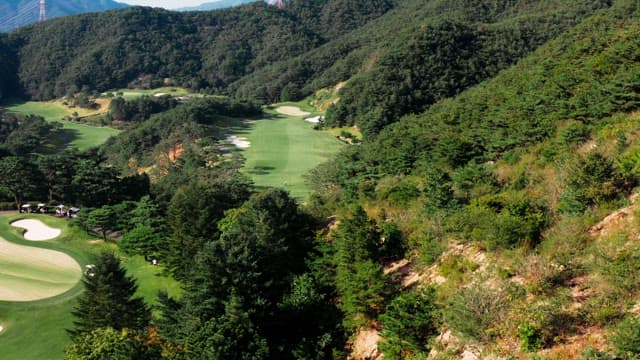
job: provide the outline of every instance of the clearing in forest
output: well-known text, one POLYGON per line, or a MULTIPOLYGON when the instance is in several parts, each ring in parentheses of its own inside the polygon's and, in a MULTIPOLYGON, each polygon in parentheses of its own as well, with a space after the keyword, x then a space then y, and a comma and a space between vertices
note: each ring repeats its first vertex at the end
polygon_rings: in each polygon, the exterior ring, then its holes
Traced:
POLYGON ((250 145, 242 150, 242 154, 246 159, 242 170, 250 176, 258 187, 278 187, 288 190, 292 196, 302 200, 307 198, 311 190, 305 178, 310 171, 320 164, 329 160, 344 144, 326 131, 314 130, 314 125, 303 120, 310 113, 293 106, 282 106, 272 110, 267 110, 267 118, 249 122, 249 129, 234 135, 250 145))
POLYGON ((71 116, 74 111, 58 102, 38 102, 30 101, 26 102, 18 101, 3 105, 2 107, 11 112, 26 115, 31 114, 41 116, 48 121, 56 121, 63 124, 63 135, 64 139, 61 139, 61 146, 64 147, 68 146, 83 150, 103 144, 109 137, 117 135, 120 131, 109 127, 95 126, 64 120, 64 116, 71 116))

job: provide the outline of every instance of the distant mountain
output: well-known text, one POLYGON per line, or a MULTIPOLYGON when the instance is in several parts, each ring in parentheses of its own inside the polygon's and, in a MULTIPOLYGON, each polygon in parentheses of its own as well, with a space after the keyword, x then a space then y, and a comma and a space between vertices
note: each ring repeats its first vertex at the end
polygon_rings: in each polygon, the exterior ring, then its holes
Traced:
POLYGON ((219 9, 233 7, 254 2, 261 0, 219 0, 216 1, 204 3, 198 6, 192 7, 186 7, 177 9, 177 11, 206 11, 219 9))
MULTIPOLYGON (((39 0, 5 0, 0 2, 0 32, 5 32, 39 21, 39 0)), ((128 5, 110 0, 46 0, 46 15, 47 19, 75 14, 91 12, 96 12, 127 7, 128 5)))

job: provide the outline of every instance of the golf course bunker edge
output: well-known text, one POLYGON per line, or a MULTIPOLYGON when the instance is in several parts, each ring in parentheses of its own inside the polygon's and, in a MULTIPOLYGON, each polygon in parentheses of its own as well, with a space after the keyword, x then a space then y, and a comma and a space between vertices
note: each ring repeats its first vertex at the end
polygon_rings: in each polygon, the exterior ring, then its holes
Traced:
POLYGON ((44 241, 53 239, 57 237, 61 234, 61 229, 52 228, 48 226, 39 220, 33 219, 20 219, 22 220, 17 220, 11 223, 12 226, 22 228, 26 230, 23 237, 27 240, 36 241, 44 241))
MULTIPOLYGON (((25 302, 50 298, 64 293, 73 288, 82 279, 82 270, 80 264, 73 258, 67 254, 54 250, 13 243, 0 236, 0 301, 25 302)), ((54 238, 60 234, 60 230, 51 228, 39 221, 28 219, 31 221, 19 220, 11 225, 27 229, 25 239, 44 240, 54 238)))

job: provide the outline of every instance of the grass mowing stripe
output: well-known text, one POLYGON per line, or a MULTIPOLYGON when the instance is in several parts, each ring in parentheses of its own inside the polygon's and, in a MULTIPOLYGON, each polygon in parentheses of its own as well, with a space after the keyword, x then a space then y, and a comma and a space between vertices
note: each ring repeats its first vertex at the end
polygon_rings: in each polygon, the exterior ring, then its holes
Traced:
POLYGON ((258 187, 281 187, 289 191, 291 195, 301 200, 305 200, 311 191, 304 177, 319 164, 329 160, 344 145, 328 132, 314 130, 312 124, 304 121, 302 117, 285 116, 268 109, 269 118, 249 122, 249 129, 234 134, 232 130, 230 134, 246 138, 252 143, 248 149, 242 150, 245 160, 243 171, 250 176, 258 187))
MULTIPOLYGON (((5 328, 0 334, 0 359, 42 360, 56 360, 64 358, 64 350, 71 340, 65 330, 73 328, 73 319, 71 312, 76 303, 76 298, 83 290, 82 282, 78 282, 72 289, 60 295, 36 301, 18 302, 0 301, 0 324, 5 328)), ((94 239, 78 228, 68 227, 66 220, 49 216, 31 214, 27 216, 23 215, 0 216, 0 236, 15 244, 25 245, 33 249, 48 249, 65 252, 83 266, 91 262, 93 256, 102 251, 118 252, 115 244, 89 241, 94 239), (21 235, 21 229, 13 227, 8 223, 23 218, 39 219, 50 227, 60 228, 62 232, 56 240, 37 242, 24 240, 21 235)), ((138 255, 133 257, 123 257, 123 264, 127 270, 128 275, 136 277, 139 281, 137 296, 142 296, 149 305, 155 301, 158 289, 166 290, 173 297, 179 297, 181 292, 180 285, 174 280, 162 275, 163 267, 151 265, 138 255)))

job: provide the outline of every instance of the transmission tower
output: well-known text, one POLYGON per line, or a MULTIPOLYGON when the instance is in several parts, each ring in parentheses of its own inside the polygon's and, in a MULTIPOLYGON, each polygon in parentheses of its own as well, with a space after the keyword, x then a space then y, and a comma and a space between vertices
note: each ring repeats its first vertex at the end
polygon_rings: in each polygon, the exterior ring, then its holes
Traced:
POLYGON ((45 0, 39 0, 39 21, 42 22, 46 20, 46 7, 45 0))
POLYGON ((270 0, 267 2, 271 5, 273 5, 280 9, 283 9, 285 7, 284 0, 270 0))

